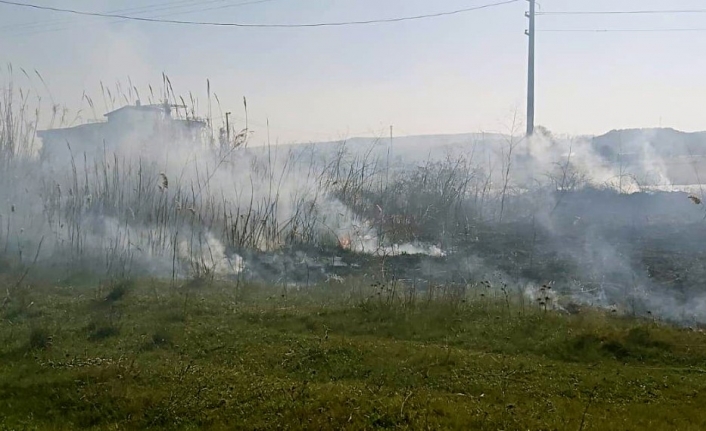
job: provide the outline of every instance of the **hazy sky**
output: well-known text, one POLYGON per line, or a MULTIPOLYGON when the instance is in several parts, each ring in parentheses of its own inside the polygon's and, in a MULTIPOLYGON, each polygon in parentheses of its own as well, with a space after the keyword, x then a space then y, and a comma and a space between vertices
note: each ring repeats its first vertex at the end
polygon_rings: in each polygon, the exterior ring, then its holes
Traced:
MULTIPOLYGON (((207 77, 225 109, 233 111, 236 121, 242 118, 242 97, 247 96, 251 125, 260 140, 266 136, 264 125, 269 118, 272 140, 280 142, 328 140, 351 136, 385 135, 394 124, 396 134, 458 133, 476 131, 509 131, 516 111, 521 131, 525 110, 527 39, 525 35, 527 1, 430 20, 351 27, 297 29, 218 28, 132 22, 67 15, 0 4, 0 61, 30 70, 37 69, 45 78, 55 99, 75 109, 81 106, 83 91, 93 96, 99 116, 105 110, 100 94, 100 82, 127 85, 128 75, 144 95, 148 84, 161 88, 161 72, 167 72, 177 93, 198 95, 204 113, 207 77)), ((706 31, 658 33, 539 33, 537 39, 537 123, 559 133, 601 133, 615 128, 667 126, 685 130, 706 130, 706 31)), ((242 6, 246 0, 27 0, 35 4, 102 12, 121 10, 133 16, 254 23, 301 23, 374 19, 438 12, 491 3, 498 0, 275 0, 242 6)), ((543 16, 537 19, 538 29, 605 29, 706 28, 706 13, 673 15, 543 16)), ((541 0, 543 11, 576 10, 686 9, 706 7, 703 0, 541 0)), ((83 102, 84 117, 93 116, 83 102)), ((27 86, 26 78, 15 77, 16 81, 27 86)))

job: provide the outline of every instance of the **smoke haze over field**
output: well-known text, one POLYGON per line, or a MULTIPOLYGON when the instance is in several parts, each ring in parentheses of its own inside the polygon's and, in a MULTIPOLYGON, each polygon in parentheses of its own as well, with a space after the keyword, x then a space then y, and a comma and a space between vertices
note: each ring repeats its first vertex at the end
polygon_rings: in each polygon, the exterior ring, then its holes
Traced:
MULTIPOLYGON (((285 29, 176 27, 161 23, 127 22, 96 17, 72 16, 0 5, 0 50, 10 61, 0 71, 0 251, 9 268, 41 268, 52 274, 89 270, 106 279, 147 275, 177 280, 222 278, 298 285, 362 278, 429 289, 434 283, 505 291, 511 286, 528 299, 559 308, 572 301, 689 323, 706 323, 705 213, 703 188, 706 134, 653 126, 665 124, 684 130, 700 130, 701 78, 697 73, 702 42, 677 35, 619 35, 608 44, 597 35, 561 38, 550 32, 540 35, 537 119, 549 126, 526 138, 518 106, 524 105, 525 70, 524 1, 457 16, 358 28, 285 29)), ((431 3, 419 0, 341 4, 319 1, 211 2, 172 2, 160 6, 107 0, 89 7, 126 10, 125 14, 152 18, 183 14, 193 19, 267 23, 363 20, 371 14, 385 18, 427 12, 431 3)), ((548 1, 546 9, 579 7, 548 1)), ((645 0, 631 3, 642 9, 658 2, 645 0)), ((453 0, 444 7, 466 7, 468 2, 453 0)), ((659 23, 644 15, 642 26, 659 23)), ((552 26, 547 15, 539 26, 552 26)), ((76 10, 88 7, 73 0, 76 10)))
POLYGON ((706 36, 704 0, 145 0, 0 0, 0 429, 228 429, 243 423, 258 428, 375 429, 697 429, 706 419, 706 245, 706 124, 703 113, 706 36))
MULTIPOLYGON (((682 323, 706 321, 697 263, 705 251, 701 239, 703 208, 679 193, 630 193, 674 187, 670 165, 687 155, 703 154, 701 136, 663 130, 613 132, 602 137, 556 137, 542 132, 531 139, 495 134, 417 137, 278 147, 247 147, 247 131, 231 142, 210 141, 208 127, 194 135, 169 116, 136 117, 114 129, 114 113, 106 123, 81 126, 61 132, 67 148, 44 137, 45 145, 56 145, 44 161, 24 151, 5 151, 1 207, 5 255, 19 257, 20 264, 70 268, 92 267, 105 276, 148 274, 164 277, 220 277, 296 283, 313 280, 343 280, 337 273, 346 267, 350 277, 367 270, 364 262, 357 263, 359 253, 385 258, 403 256, 382 274, 421 283, 491 283, 495 287, 512 284, 531 298, 537 297, 540 283, 554 281, 558 298, 658 315, 682 323), (655 261, 655 255, 672 260, 675 249, 688 250, 693 258, 674 267, 655 261), (85 134, 86 127, 105 131, 98 135, 85 134), (409 261, 402 255, 422 254, 418 261, 409 261)), ((4 105, 15 131, 32 130, 33 117, 27 117, 6 97, 4 105)), ((21 132, 12 143, 28 142, 21 132)), ((201 115, 194 107, 190 119, 201 115)))

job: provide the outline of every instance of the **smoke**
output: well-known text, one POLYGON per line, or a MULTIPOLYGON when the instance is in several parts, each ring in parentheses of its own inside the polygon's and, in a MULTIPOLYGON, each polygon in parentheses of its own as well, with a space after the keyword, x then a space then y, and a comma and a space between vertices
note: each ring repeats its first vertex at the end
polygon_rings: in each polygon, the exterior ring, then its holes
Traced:
MULTIPOLYGON (((702 237, 703 209, 689 201, 686 194, 654 192, 660 190, 672 191, 676 189, 670 177, 668 158, 663 156, 663 143, 655 139, 655 131, 647 130, 642 133, 618 133, 610 148, 593 138, 564 139, 541 133, 526 143, 527 158, 518 162, 519 175, 530 177, 539 185, 538 173, 547 172, 545 189, 554 189, 553 193, 532 194, 541 201, 534 208, 533 219, 547 238, 551 251, 567 264, 570 274, 558 275, 561 280, 547 299, 556 304, 555 292, 560 292, 567 300, 589 305, 608 308, 643 316, 655 316, 675 322, 706 322, 705 293, 697 289, 687 292, 675 286, 672 274, 657 274, 659 280, 652 276, 648 258, 650 253, 658 254, 658 259, 671 259, 675 249, 683 253, 701 253, 704 244, 696 244, 696 250, 690 250, 685 242, 679 243, 687 235, 702 237)), ((537 287, 526 290, 529 299, 537 299, 537 287)), ((540 299, 547 289, 541 289, 540 299)))
MULTIPOLYGON (((469 135, 457 138, 455 143, 439 147, 427 146, 426 159, 412 162, 414 152, 418 152, 423 138, 409 139, 411 149, 407 150, 400 139, 395 145, 397 179, 408 184, 413 192, 407 199, 422 203, 425 195, 419 186, 433 183, 428 172, 448 172, 464 158, 473 165, 460 204, 464 216, 478 216, 479 206, 483 205, 482 220, 475 218, 453 245, 445 249, 442 261, 425 259, 410 274, 438 281, 495 280, 495 286, 512 281, 533 302, 548 297, 546 307, 559 308, 568 303, 577 303, 687 324, 706 321, 701 259, 706 249, 703 226, 704 215, 698 166, 691 155, 703 153, 706 143, 702 137, 660 130, 616 131, 601 137, 560 137, 541 131, 530 139, 496 136, 469 135), (403 178, 413 176, 416 171, 425 181, 421 184, 403 178), (497 223, 502 204, 504 208, 502 224, 497 223), (690 197, 683 190, 696 194, 690 197)), ((440 176, 443 184, 453 183, 453 176, 440 176)), ((361 241, 361 247, 374 248, 377 244, 361 241)), ((435 218, 436 225, 445 221, 435 218)))
POLYGON ((247 126, 211 137, 212 119, 200 120, 195 112, 176 109, 167 116, 159 106, 141 107, 112 113, 106 122, 85 124, 69 130, 44 134, 42 152, 14 151, 28 141, 35 119, 17 118, 12 146, 4 135, 0 179, 0 251, 23 264, 59 268, 90 268, 107 276, 145 274, 162 277, 247 277, 275 282, 329 280, 365 272, 366 257, 393 262, 395 277, 459 283, 484 281, 508 289, 515 288, 533 302, 542 302, 544 307, 560 308, 567 301, 655 316, 678 322, 706 322, 706 295, 701 288, 700 258, 706 251, 703 239, 703 205, 674 189, 700 182, 697 167, 691 179, 677 161, 687 153, 705 153, 694 142, 665 149, 663 131, 612 132, 604 137, 560 137, 542 130, 530 139, 499 135, 468 135, 440 139, 441 145, 426 145, 423 137, 289 147, 247 147, 252 131, 247 126))
POLYGON ((127 272, 176 277, 201 276, 234 277, 243 272, 247 264, 241 256, 247 250, 270 252, 294 244, 340 245, 347 240, 352 251, 374 254, 424 253, 441 254, 441 250, 414 244, 384 244, 370 222, 354 213, 332 194, 325 165, 303 158, 290 150, 273 147, 254 149, 246 148, 250 130, 232 131, 232 140, 211 139, 206 122, 194 114, 166 113, 161 105, 129 107, 111 113, 106 121, 41 133, 43 145, 39 154, 29 154, 22 158, 6 159, 7 167, 0 175, 2 185, 0 214, 3 230, 0 240, 6 255, 15 256, 24 264, 35 251, 39 264, 72 267, 89 265, 109 275, 127 272))

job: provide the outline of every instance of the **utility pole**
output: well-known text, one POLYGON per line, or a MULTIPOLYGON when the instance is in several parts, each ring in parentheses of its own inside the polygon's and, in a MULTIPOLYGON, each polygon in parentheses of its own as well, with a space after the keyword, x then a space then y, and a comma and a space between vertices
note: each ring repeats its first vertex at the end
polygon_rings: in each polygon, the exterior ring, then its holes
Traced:
POLYGON ((528 61, 527 114, 527 137, 532 136, 534 132, 535 102, 535 12, 536 0, 527 0, 529 3, 529 12, 526 12, 526 16, 529 20, 529 28, 525 33, 529 38, 528 61))
POLYGON ((226 126, 226 135, 227 139, 226 141, 229 147, 230 145, 230 134, 229 117, 231 114, 230 112, 226 112, 225 114, 226 126))
POLYGON ((388 148, 387 152, 386 171, 386 188, 388 187, 389 183, 390 158, 392 150, 393 142, 393 125, 390 125, 390 139, 388 148))

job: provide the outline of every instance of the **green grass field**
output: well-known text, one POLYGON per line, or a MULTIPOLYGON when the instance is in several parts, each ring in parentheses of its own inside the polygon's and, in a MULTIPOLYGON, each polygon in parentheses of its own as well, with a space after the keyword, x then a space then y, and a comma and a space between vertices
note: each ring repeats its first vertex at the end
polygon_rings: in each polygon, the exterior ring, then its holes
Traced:
POLYGON ((541 430, 706 430, 706 334, 655 322, 632 319, 597 310, 583 310, 574 316, 546 310, 517 298, 459 293, 439 289, 431 294, 374 286, 363 280, 299 290, 249 285, 195 283, 178 287, 154 279, 103 285, 37 284, 30 288, 10 289, 0 312, 0 430, 73 429, 378 429, 541 430))

